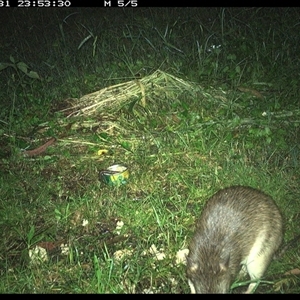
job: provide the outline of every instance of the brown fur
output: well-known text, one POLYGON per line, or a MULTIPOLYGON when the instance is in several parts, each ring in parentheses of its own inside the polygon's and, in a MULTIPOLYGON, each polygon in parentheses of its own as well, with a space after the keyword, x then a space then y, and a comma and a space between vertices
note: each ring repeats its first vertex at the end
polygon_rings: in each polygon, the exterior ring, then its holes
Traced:
MULTIPOLYGON (((195 233, 189 245, 189 254, 187 258, 187 275, 192 292, 201 293, 225 293, 229 292, 230 286, 237 276, 243 265, 252 280, 258 279, 262 277, 269 264, 282 241, 283 231, 283 226, 282 217, 279 210, 271 197, 258 190, 249 187, 239 186, 234 186, 219 191, 208 200, 196 225, 195 233)), ((255 286, 255 282, 249 285, 247 292, 251 292, 255 286)))

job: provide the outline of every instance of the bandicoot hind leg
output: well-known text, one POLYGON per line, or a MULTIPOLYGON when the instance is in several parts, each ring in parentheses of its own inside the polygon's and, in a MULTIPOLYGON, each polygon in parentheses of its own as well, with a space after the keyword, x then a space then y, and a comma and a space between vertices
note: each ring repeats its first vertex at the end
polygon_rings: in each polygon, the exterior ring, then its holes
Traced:
MULTIPOLYGON (((259 249, 258 251, 251 251, 251 252, 248 258, 245 266, 250 277, 252 281, 261 279, 261 278, 264 274, 272 258, 274 253, 274 249, 268 249, 264 251, 264 252, 259 249)), ((247 291, 244 293, 248 294, 254 292, 254 288, 257 286, 257 282, 252 282, 248 287, 247 291)))

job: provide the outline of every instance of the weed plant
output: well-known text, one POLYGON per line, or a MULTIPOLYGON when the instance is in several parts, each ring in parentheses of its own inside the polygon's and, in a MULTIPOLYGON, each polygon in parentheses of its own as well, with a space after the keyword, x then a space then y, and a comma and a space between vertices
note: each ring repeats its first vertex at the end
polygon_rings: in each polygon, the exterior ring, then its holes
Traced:
MULTIPOLYGON (((0 99, 0 226, 1 230, 0 261, 0 293, 189 293, 184 264, 176 264, 176 252, 186 248, 193 232, 195 219, 199 216, 206 199, 221 188, 232 185, 247 185, 263 190, 274 198, 285 218, 285 241, 299 234, 300 194, 299 188, 300 140, 299 72, 300 68, 299 8, 143 8, 127 9, 81 8, 17 9, 11 8, 0 11, 0 99), (103 109, 96 115, 72 119, 60 112, 85 95, 121 83, 151 75, 158 69, 201 87, 201 95, 196 91, 179 93, 170 91, 141 105, 138 98, 112 112, 103 109), (128 184, 117 187, 108 186, 99 181, 99 171, 115 163, 125 164, 131 173, 128 184), (37 148, 53 136, 58 140, 39 156, 23 156, 25 150, 37 148), (82 126, 86 122, 97 125, 82 126), (119 260, 116 253, 123 253, 119 260)), ((286 271, 297 275, 300 265, 299 247, 290 250, 282 259, 272 262, 256 293, 299 293, 299 275, 285 276, 286 271)), ((233 292, 241 291, 234 285, 233 292)))

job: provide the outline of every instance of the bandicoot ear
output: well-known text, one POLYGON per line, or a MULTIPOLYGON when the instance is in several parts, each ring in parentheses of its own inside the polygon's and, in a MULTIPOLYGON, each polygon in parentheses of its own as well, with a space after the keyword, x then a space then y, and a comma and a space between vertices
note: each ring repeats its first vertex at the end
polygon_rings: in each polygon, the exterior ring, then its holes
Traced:
POLYGON ((194 273, 196 273, 199 268, 199 264, 195 263, 192 263, 190 267, 190 271, 194 273))
POLYGON ((224 260, 219 263, 220 268, 220 272, 226 272, 228 268, 230 259, 230 255, 228 255, 224 260))
POLYGON ((220 266, 220 270, 221 272, 225 272, 227 269, 227 267, 222 263, 220 263, 219 266, 220 266))

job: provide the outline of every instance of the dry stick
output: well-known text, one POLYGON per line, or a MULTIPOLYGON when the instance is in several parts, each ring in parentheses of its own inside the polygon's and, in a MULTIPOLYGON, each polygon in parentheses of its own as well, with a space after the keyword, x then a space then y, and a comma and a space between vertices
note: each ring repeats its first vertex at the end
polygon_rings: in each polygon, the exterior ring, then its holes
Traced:
POLYGON ((56 141, 56 138, 53 137, 44 144, 41 146, 32 150, 27 150, 23 152, 24 157, 25 156, 29 156, 30 157, 39 155, 44 152, 45 152, 46 149, 56 141))

